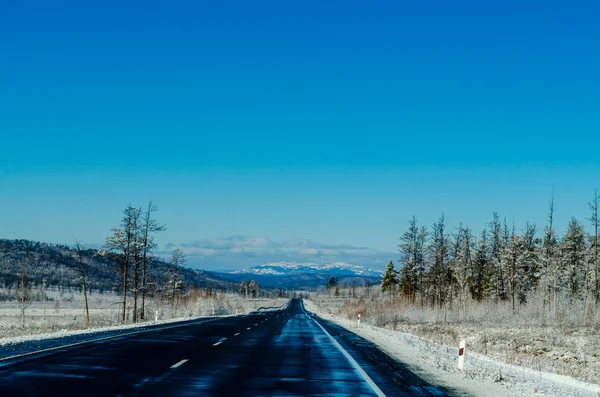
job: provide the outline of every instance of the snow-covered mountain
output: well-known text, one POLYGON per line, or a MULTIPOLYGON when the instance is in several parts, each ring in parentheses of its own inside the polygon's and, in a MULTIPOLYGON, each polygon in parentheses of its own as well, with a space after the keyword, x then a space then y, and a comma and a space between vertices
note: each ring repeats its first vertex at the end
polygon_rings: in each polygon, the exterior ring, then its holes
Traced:
POLYGON ((341 262, 323 264, 307 263, 285 262, 265 264, 246 269, 232 271, 231 274, 249 274, 277 276, 296 275, 305 273, 314 274, 325 274, 336 277, 343 276, 348 276, 377 277, 381 276, 382 271, 362 266, 349 264, 341 262))

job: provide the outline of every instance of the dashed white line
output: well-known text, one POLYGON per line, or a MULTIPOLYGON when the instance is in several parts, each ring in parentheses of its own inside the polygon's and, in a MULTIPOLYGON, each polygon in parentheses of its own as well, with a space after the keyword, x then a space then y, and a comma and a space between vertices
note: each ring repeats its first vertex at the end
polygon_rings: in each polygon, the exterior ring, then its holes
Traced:
POLYGON ((249 327, 245 330, 250 330, 252 328, 250 327, 249 327))
POLYGON ((188 361, 188 359, 184 359, 175 364, 170 367, 170 368, 174 369, 179 367, 184 364, 188 361))
POLYGON ((240 335, 240 333, 236 333, 236 334, 233 335, 236 336, 240 335))
POLYGON ((254 326, 258 326, 258 324, 254 324, 254 326))
POLYGON ((217 342, 213 344, 213 346, 217 346, 223 343, 227 338, 225 337, 223 338, 222 338, 217 342))
POLYGON ((223 343, 220 341, 215 343, 214 342, 213 346, 217 346, 223 343))

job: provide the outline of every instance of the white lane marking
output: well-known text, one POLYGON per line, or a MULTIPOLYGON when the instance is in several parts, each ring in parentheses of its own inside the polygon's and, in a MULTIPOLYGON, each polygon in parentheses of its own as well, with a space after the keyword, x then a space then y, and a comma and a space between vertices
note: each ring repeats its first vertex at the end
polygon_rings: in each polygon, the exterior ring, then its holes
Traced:
POLYGON ((223 343, 227 338, 225 337, 223 338, 222 338, 217 342, 213 344, 213 346, 217 346, 223 343))
POLYGON ((184 359, 175 364, 170 367, 170 368, 174 369, 179 367, 184 364, 188 361, 188 359, 184 359))
POLYGON ((258 324, 254 324, 254 326, 258 326, 258 324))
POLYGON ((245 330, 250 330, 252 328, 250 327, 249 327, 245 330))
POLYGON ((236 336, 240 335, 240 333, 236 333, 236 334, 233 335, 236 336))
POLYGON ((321 329, 329 338, 332 342, 345 357, 371 388, 375 392, 377 396, 382 397, 386 396, 356 361, 337 341, 327 330, 305 311, 302 302, 301 307, 304 313, 318 325, 321 329))
POLYGON ((214 342, 213 346, 217 346, 223 343, 220 341, 215 343, 214 342))

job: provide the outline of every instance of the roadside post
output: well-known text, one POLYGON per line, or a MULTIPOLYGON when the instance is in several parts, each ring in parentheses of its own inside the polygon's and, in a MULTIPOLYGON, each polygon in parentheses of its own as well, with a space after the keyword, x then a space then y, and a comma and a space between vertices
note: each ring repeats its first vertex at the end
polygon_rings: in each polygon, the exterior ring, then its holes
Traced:
POLYGON ((331 319, 335 318, 334 317, 334 315, 332 311, 331 313, 331 319))
POLYGON ((360 326, 361 317, 361 313, 359 313, 357 317, 357 325, 360 326))
POLYGON ((461 340, 460 342, 459 349, 458 368, 461 370, 464 370, 464 365, 465 343, 466 345, 465 340, 461 340))
POLYGON ((159 321, 158 320, 158 310, 156 310, 155 313, 155 322, 159 321))
POLYGON ((214 317, 215 313, 215 309, 213 306, 212 310, 212 314, 214 317))

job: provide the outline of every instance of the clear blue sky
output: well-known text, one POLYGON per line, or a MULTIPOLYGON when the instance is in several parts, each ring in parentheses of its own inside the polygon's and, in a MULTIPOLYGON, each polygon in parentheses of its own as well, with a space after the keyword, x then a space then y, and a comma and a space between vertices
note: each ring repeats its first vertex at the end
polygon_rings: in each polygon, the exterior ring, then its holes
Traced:
MULTIPOLYGON (((151 199, 162 209, 156 216, 170 228, 158 241, 210 250, 208 240, 242 236, 269 239, 270 259, 276 259, 280 245, 314 247, 323 245, 371 248, 382 258, 395 255, 397 240, 412 215, 428 225, 444 212, 451 228, 461 222, 480 230, 495 211, 522 227, 527 219, 543 227, 549 199, 555 189, 558 226, 563 229, 572 214, 584 221, 594 188, 600 187, 600 4, 596 1, 462 1, 446 2, 138 1, 56 1, 10 0, 0 2, 0 237, 71 243, 74 236, 90 244, 102 243, 127 203, 142 205, 151 199)), ((217 268, 220 261, 209 251, 197 266, 217 268)))

